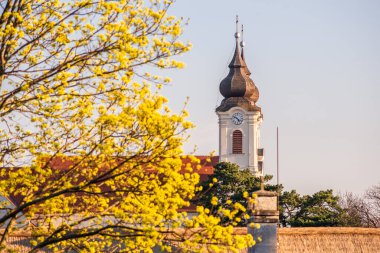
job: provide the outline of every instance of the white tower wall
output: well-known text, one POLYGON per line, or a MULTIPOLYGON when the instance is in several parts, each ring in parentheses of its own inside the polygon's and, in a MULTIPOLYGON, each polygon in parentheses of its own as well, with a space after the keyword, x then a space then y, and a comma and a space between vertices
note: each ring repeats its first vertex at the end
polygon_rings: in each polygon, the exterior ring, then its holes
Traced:
POLYGON ((259 110, 250 112, 238 107, 235 107, 225 112, 217 112, 219 119, 219 162, 229 162, 237 164, 241 168, 249 168, 255 175, 259 176, 263 175, 260 169, 259 162, 262 158, 258 155, 258 150, 260 146, 260 127, 262 120, 262 116, 259 110), (243 133, 242 154, 233 154, 233 131, 239 130, 243 133), (234 124, 232 120, 232 114, 239 112, 244 116, 243 122, 239 125, 234 124))

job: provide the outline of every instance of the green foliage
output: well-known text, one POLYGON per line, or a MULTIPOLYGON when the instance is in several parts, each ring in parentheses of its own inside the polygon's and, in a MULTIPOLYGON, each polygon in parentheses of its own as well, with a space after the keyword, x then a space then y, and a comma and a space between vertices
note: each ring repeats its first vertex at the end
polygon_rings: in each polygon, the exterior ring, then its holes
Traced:
POLYGON ((339 197, 334 195, 332 190, 323 190, 313 194, 314 195, 306 195, 302 196, 294 190, 290 192, 284 192, 280 198, 281 212, 281 223, 283 226, 302 227, 336 226, 351 225, 346 223, 346 212, 339 204, 339 197))
MULTIPOLYGON (((235 164, 225 162, 221 162, 214 166, 214 174, 210 176, 208 180, 202 183, 202 187, 203 189, 201 193, 195 201, 195 204, 204 206, 209 208, 213 214, 217 215, 220 207, 229 208, 230 202, 238 203, 242 204, 246 209, 248 206, 248 199, 244 197, 245 193, 251 193, 260 189, 260 178, 254 176, 254 174, 248 169, 241 169, 235 164), (218 205, 211 205, 210 202, 213 197, 218 198, 218 205)), ((265 190, 276 191, 276 186, 267 184, 266 183, 265 190)), ((266 175, 264 178, 264 182, 268 182, 272 179, 272 175, 266 175)), ((238 221, 239 225, 244 225, 245 223, 246 217, 242 217, 242 221, 238 221)))
MULTIPOLYGON (((348 209, 341 206, 339 202, 339 196, 333 194, 333 190, 322 190, 317 192, 312 195, 301 195, 294 190, 288 191, 283 191, 283 186, 279 184, 280 190, 280 222, 283 227, 309 227, 332 226, 360 226, 358 219, 351 215, 348 209)), ((260 189, 260 178, 254 176, 254 175, 249 169, 241 169, 235 164, 224 162, 220 162, 214 168, 214 174, 206 181, 202 183, 203 192, 194 200, 195 204, 204 206, 209 208, 213 214, 218 215, 219 207, 228 208, 231 201, 241 203, 246 209, 248 206, 248 199, 244 197, 245 193, 251 193, 260 189), (215 196, 218 200, 218 205, 211 205, 210 202, 215 196)), ((271 175, 264 176, 265 190, 272 191, 277 191, 277 185, 271 185, 267 183, 273 178, 271 175)), ((242 218, 238 225, 245 225, 245 218, 242 218)))

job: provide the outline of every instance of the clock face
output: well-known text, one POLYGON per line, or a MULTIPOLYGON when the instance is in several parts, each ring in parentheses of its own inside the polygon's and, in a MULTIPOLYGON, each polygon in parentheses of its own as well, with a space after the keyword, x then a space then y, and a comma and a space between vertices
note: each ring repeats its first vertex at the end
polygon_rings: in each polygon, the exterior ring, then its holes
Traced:
POLYGON ((243 120, 243 114, 242 114, 239 112, 235 113, 232 116, 232 121, 235 125, 239 125, 242 124, 243 120))

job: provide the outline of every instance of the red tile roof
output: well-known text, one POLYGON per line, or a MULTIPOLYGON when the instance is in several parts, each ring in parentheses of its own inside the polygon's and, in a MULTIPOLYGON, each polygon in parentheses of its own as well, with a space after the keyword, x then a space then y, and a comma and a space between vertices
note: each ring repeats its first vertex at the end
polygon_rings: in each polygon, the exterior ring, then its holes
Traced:
MULTIPOLYGON (((217 164, 219 160, 219 156, 210 157, 208 156, 194 156, 201 161, 200 162, 198 168, 193 168, 193 171, 200 175, 200 181, 202 182, 207 180, 209 176, 213 174, 214 170, 213 166, 217 164)), ((50 165, 53 169, 62 170, 66 170, 74 164, 74 159, 67 159, 56 157, 50 161, 50 165)), ((16 206, 20 205, 24 197, 22 196, 9 196, 9 201, 16 206)), ((187 163, 191 163, 191 159, 187 157, 182 159, 182 168, 180 173, 188 172, 185 167, 187 163)), ((195 207, 191 206, 191 207, 185 209, 182 211, 194 211, 195 207)), ((6 178, 0 178, 2 180, 6 180, 6 178)), ((19 168, 12 168, 15 169, 21 169, 19 168)))
MULTIPOLYGON (((215 156, 211 157, 207 156, 195 156, 196 158, 200 160, 200 162, 201 168, 194 170, 196 172, 201 175, 209 175, 213 174, 214 170, 213 166, 214 167, 217 164, 219 160, 219 156, 215 156)), ((183 165, 185 165, 190 162, 190 159, 188 158, 183 158, 182 161, 183 165)), ((180 171, 183 172, 184 170, 180 171)))

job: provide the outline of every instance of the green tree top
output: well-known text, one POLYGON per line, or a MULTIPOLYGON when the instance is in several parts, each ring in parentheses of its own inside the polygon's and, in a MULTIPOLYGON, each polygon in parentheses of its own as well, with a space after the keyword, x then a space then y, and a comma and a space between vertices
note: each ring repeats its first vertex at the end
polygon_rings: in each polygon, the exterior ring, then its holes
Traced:
MULTIPOLYGON (((343 208, 339 203, 339 197, 333 194, 333 190, 325 190, 319 191, 311 195, 301 195, 294 190, 288 191, 283 191, 283 186, 279 185, 280 199, 280 222, 282 226, 302 227, 309 226, 358 226, 358 221, 350 216, 348 210, 343 208)), ((208 180, 202 183, 202 192, 194 201, 211 209, 213 214, 218 215, 220 207, 229 208, 231 202, 237 202, 246 208, 248 207, 248 200, 244 196, 260 189, 260 178, 254 176, 254 175, 249 169, 241 169, 235 164, 225 162, 221 162, 214 167, 214 174, 210 176, 208 180), (217 205, 211 205, 210 202, 214 197, 218 200, 217 205)), ((265 175, 264 179, 265 185, 265 190, 273 191, 277 191, 277 185, 267 184, 272 178, 272 175, 265 175)), ((243 215, 238 223, 240 225, 245 225, 249 216, 243 215)), ((225 219, 224 222, 229 223, 237 222, 225 219)))

